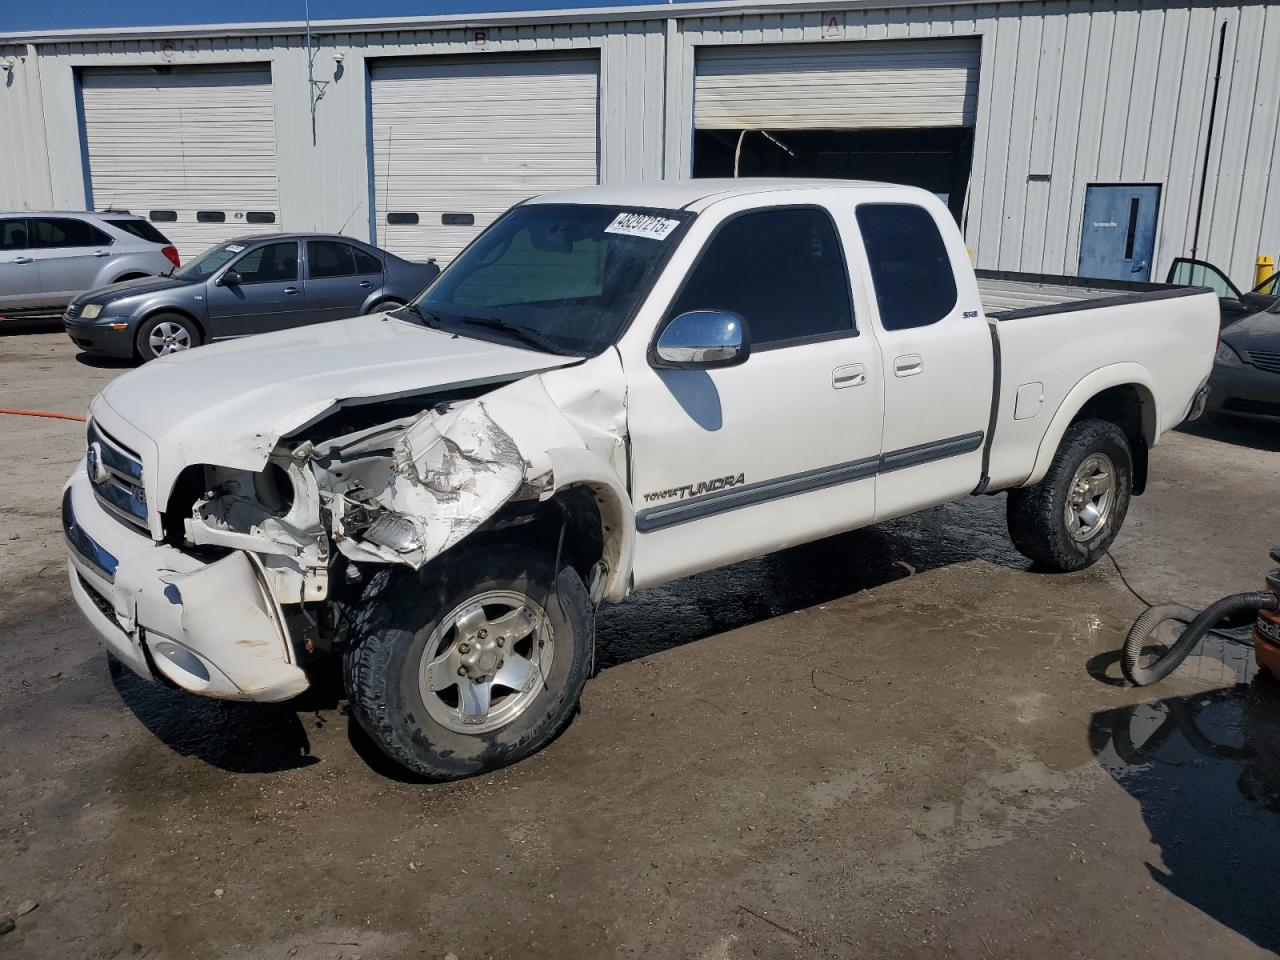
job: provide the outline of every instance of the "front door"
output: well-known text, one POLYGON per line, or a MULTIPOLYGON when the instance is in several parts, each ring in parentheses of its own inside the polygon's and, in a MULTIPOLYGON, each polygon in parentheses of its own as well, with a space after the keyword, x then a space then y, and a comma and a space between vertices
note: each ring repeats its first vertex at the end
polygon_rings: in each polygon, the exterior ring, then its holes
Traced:
MULTIPOLYGON (((872 333, 854 324, 850 284, 838 231, 829 211, 817 206, 793 206, 731 215, 714 231, 657 328, 684 312, 700 309, 726 310, 743 316, 752 342, 750 357, 738 367, 686 370, 656 369, 634 341, 624 345, 623 360, 628 382, 628 423, 631 452, 631 488, 638 530, 633 576, 639 588, 867 523, 874 516, 875 472, 880 449, 882 406, 878 351, 872 333)), ((646 341, 655 332, 652 327, 636 335, 646 341)))
POLYGON ((1147 282, 1150 276, 1160 195, 1159 185, 1092 184, 1087 187, 1082 227, 1078 275, 1082 277, 1147 282))
POLYGON ((242 254, 214 281, 207 285, 208 309, 212 339, 219 339, 283 329, 295 324, 306 305, 303 288, 299 279, 298 242, 290 240, 264 243, 252 247, 242 254))

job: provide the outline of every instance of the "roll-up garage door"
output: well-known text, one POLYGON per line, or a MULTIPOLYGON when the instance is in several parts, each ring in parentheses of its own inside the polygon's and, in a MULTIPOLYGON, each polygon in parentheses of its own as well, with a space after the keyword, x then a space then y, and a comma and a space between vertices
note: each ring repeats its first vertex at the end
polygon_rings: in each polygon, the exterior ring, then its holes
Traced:
POLYGON ((210 246, 237 235, 280 231, 274 109, 269 67, 253 68, 174 68, 168 73, 149 70, 85 70, 80 78, 86 153, 93 208, 127 210, 150 219, 177 246, 185 262, 210 246))
POLYGON ((703 48, 696 53, 695 127, 699 129, 761 129, 765 130, 838 129, 843 130, 972 126, 976 116, 979 45, 975 39, 841 42, 830 44, 736 46, 703 48))
POLYGON ((598 58, 549 56, 513 59, 480 57, 374 65, 371 74, 372 160, 377 243, 413 261, 434 258, 443 266, 484 227, 513 204, 531 196, 598 182, 598 58))

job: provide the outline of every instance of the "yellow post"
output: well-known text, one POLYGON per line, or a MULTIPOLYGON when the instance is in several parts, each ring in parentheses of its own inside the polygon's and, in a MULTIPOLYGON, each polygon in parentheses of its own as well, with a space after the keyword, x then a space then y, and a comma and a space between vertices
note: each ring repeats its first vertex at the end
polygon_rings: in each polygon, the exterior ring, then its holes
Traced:
POLYGON ((1254 288, 1258 287, 1275 274, 1275 260, 1272 256, 1260 254, 1256 260, 1255 267, 1254 288))

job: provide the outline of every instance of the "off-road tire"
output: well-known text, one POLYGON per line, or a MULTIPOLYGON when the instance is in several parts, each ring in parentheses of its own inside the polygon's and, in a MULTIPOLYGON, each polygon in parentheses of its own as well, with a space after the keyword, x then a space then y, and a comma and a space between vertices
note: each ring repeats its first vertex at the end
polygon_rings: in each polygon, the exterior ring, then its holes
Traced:
POLYGON ((1012 541, 1017 550, 1040 567, 1057 572, 1078 571, 1091 566, 1108 550, 1123 524, 1132 496, 1134 468, 1132 451, 1127 437, 1117 425, 1105 420, 1087 419, 1072 424, 1066 432, 1044 478, 1035 486, 1010 490, 1007 500, 1007 524, 1012 541), (1073 478, 1086 459, 1096 453, 1106 454, 1115 468, 1115 498, 1107 525, 1088 540, 1078 542, 1070 535, 1064 514, 1073 478))
POLYGON ((594 640, 594 610, 579 574, 567 564, 553 572, 554 560, 542 551, 519 542, 492 542, 469 547, 464 545, 417 571, 394 569, 380 572, 371 582, 364 596, 363 628, 343 658, 343 672, 351 713, 380 749, 395 762, 418 775, 432 781, 454 780, 486 772, 522 759, 552 742, 572 719, 590 670, 594 640), (418 683, 424 648, 440 619, 470 598, 492 590, 522 591, 540 604, 554 634, 555 653, 541 691, 521 714, 491 733, 469 734, 452 731, 429 715, 418 683))

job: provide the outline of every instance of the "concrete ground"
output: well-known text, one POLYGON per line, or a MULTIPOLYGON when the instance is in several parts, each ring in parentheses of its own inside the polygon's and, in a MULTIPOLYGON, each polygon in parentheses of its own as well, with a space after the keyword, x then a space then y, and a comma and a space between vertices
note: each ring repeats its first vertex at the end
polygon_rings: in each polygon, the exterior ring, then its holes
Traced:
MULTIPOLYGON (((1144 597, 1200 603, 1261 584, 1269 547, 1280 542, 1280 429, 1215 422, 1173 435, 1153 454, 1150 491, 1136 502, 1114 553, 1129 586, 1110 562, 1068 577, 1033 573, 1005 540, 1002 497, 977 499, 686 580, 602 612, 601 669, 569 731, 540 755, 490 776, 444 786, 409 783, 379 760, 330 691, 284 707, 216 704, 109 674, 103 650, 75 613, 66 586, 57 508, 61 483, 82 453, 83 427, 73 422, 0 416, 0 652, 0 915, 17 923, 0 941, 0 956, 66 958, 698 957, 1258 957, 1280 951, 1280 692, 1254 673, 1248 647, 1217 640, 1166 684, 1140 691, 1117 685, 1114 656, 1144 597)), ((91 395, 126 368, 87 364, 53 324, 0 329, 0 406, 83 412, 91 395)))

